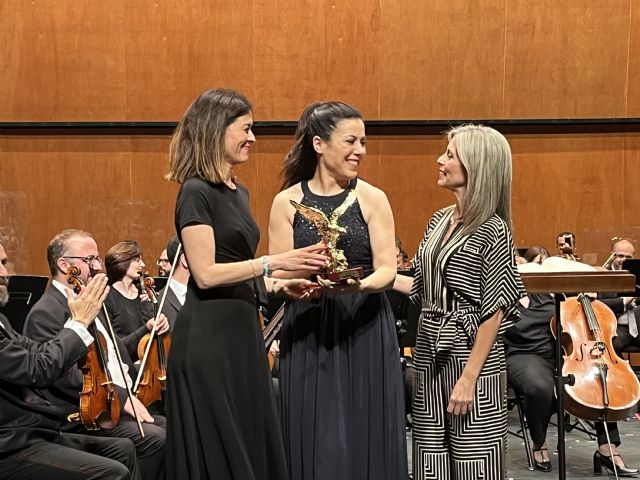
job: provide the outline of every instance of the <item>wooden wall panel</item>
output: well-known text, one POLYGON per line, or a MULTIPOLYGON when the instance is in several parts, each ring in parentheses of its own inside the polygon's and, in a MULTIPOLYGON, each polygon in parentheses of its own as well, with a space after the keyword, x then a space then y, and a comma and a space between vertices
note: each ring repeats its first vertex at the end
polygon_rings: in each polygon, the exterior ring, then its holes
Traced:
MULTIPOLYGON (((144 258, 149 272, 155 274, 157 270, 155 262, 171 237, 175 232, 174 219, 175 204, 179 187, 177 183, 168 181, 163 177, 169 170, 168 152, 170 138, 157 136, 159 137, 131 137, 130 179, 127 197, 118 200, 122 209, 129 209, 129 223, 127 227, 129 238, 136 240, 144 247, 144 258)), ((104 252, 110 246, 124 239, 123 235, 124 229, 117 224, 111 233, 116 237, 109 245, 104 245, 104 252)))
MULTIPOLYGON (((631 225, 625 225, 623 216, 625 200, 623 159, 624 155, 624 137, 612 135, 560 135, 556 136, 513 136, 509 138, 514 156, 513 213, 517 246, 524 247, 540 244, 555 251, 555 241, 557 233, 567 230, 576 233, 579 253, 588 263, 602 264, 610 252, 609 239, 631 225)), ((627 172, 638 178, 637 170, 627 172)))
POLYGON ((481 2, 425 0, 239 0, 233 3, 222 0, 155 0, 96 2, 37 0, 6 0, 0 3, 0 121, 145 121, 178 120, 194 97, 208 88, 223 86, 237 89, 253 100, 257 120, 296 120, 305 105, 319 99, 340 99, 358 106, 368 119, 587 117, 640 116, 640 0, 538 0, 485 0, 481 2))
POLYGON ((636 249, 637 257, 640 258, 640 149, 640 134, 629 134, 624 137, 625 147, 623 161, 623 168, 621 172, 615 172, 614 174, 623 193, 622 198, 622 203, 614 207, 622 211, 622 216, 618 231, 614 231, 614 236, 626 236, 636 240, 636 249))
POLYGON ((5 138, 0 139, 1 160, 0 165, 0 203, 11 205, 13 199, 21 197, 26 205, 16 211, 2 207, 3 217, 0 222, 8 226, 18 235, 20 251, 14 254, 17 272, 47 274, 46 245, 55 234, 66 228, 78 228, 87 230, 96 235, 100 245, 110 245, 116 238, 116 231, 128 238, 130 234, 131 210, 123 207, 123 199, 131 200, 129 139, 22 137, 5 138))
POLYGON ((505 0, 487 0, 480 2, 461 0, 443 2, 438 0, 382 0, 382 48, 380 115, 382 119, 398 119, 427 118, 436 119, 459 118, 495 118, 501 116, 502 106, 504 58, 505 0))
MULTIPOLYGON (((52 236, 67 227, 84 228, 95 235, 102 253, 118 241, 134 238, 142 244, 150 271, 155 271, 153 263, 174 231, 173 214, 178 185, 162 179, 168 168, 168 137, 8 137, 0 137, 0 224, 8 227, 17 237, 12 246, 12 256, 17 273, 47 274, 45 247, 52 236)), ((636 212, 640 201, 640 135, 509 135, 514 158, 513 203, 514 237, 518 248, 540 243, 552 249, 557 232, 567 229, 577 233, 579 252, 594 264, 602 263, 609 252, 609 239, 614 236, 628 236, 640 240, 640 218, 636 212)), ((394 136, 370 138, 367 157, 360 170, 361 177, 385 191, 393 208, 397 233, 412 256, 423 235, 427 221, 434 211, 455 201, 451 193, 437 187, 437 167, 435 161, 447 145, 441 136, 394 136)), ((273 197, 279 190, 282 161, 291 144, 289 136, 259 137, 249 162, 238 169, 238 178, 251 191, 251 206, 262 233, 258 254, 266 254, 268 219, 273 197)))
POLYGON ((252 10, 252 0, 235 0, 231 2, 223 0, 190 0, 186 2, 178 0, 144 0, 128 3, 124 20, 126 44, 126 90, 127 120, 155 120, 178 121, 197 95, 211 88, 222 87, 235 89, 253 100, 253 69, 252 52, 254 48, 250 14, 252 10))
POLYGON ((0 119, 5 121, 62 120, 84 120, 125 119, 125 96, 127 88, 125 54, 125 39, 120 32, 123 15, 123 0, 115 0, 104 3, 96 2, 79 2, 72 0, 34 0, 27 2, 20 0, 3 0, 0 4, 0 50, 2 61, 0 72, 0 119))
POLYGON ((255 50, 254 54, 255 68, 256 117, 261 120, 298 119, 305 105, 318 100, 341 100, 356 105, 367 118, 378 118, 379 92, 379 55, 378 51, 380 12, 378 0, 353 1, 281 0, 254 0, 255 50))
POLYGON ((261 239, 258 248, 258 256, 268 253, 268 222, 273 199, 280 190, 280 173, 282 169, 284 157, 292 145, 292 137, 284 136, 274 136, 272 137, 258 137, 254 151, 248 163, 242 169, 238 169, 239 180, 249 188, 251 197, 251 206, 255 219, 260 227, 261 239))
POLYGON ((81 228, 95 235, 102 256, 113 244, 126 239, 138 240, 145 250, 144 257, 150 272, 156 272, 155 260, 174 231, 173 216, 178 185, 161 178, 168 168, 168 138, 115 138, 93 137, 72 138, 66 137, 5 137, 0 140, 0 224, 7 225, 16 237, 16 251, 12 253, 17 273, 47 274, 46 246, 53 236, 66 228, 81 228))
POLYGON ((559 2, 552 0, 541 0, 533 3, 528 0, 507 0, 507 16, 504 112, 507 118, 567 118, 590 117, 621 117, 625 115, 625 107, 629 29, 629 0, 570 0, 559 2))
POLYGON ((414 255, 418 245, 422 239, 429 219, 436 210, 455 202, 453 195, 437 186, 437 159, 446 148, 447 142, 440 136, 419 137, 406 136, 394 138, 383 138, 380 142, 380 163, 376 177, 372 177, 372 182, 385 191, 392 207, 396 228, 396 236, 401 239, 410 257, 414 255))
POLYGON ((630 21, 629 44, 629 51, 628 58, 629 64, 627 76, 627 91, 626 99, 627 105, 626 116, 633 117, 640 117, 640 22, 640 0, 630 0, 630 21))

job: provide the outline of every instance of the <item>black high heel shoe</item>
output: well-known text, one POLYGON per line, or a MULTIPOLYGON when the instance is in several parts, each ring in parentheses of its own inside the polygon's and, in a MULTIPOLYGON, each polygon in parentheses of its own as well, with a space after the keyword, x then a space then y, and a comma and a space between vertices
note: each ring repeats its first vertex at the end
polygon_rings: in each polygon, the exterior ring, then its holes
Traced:
POLYGON ((533 450, 534 456, 533 455, 535 469, 541 471, 546 472, 550 472, 552 468, 551 466, 551 462, 549 460, 545 461, 537 461, 535 458, 535 452, 540 452, 541 458, 543 458, 541 451, 548 451, 548 449, 546 448, 541 448, 537 450, 533 450))
MULTIPOLYGON (((598 451, 596 451, 593 458, 594 474, 597 475, 602 475, 602 468, 603 466, 609 471, 613 473, 614 472, 614 468, 611 457, 602 454, 598 451)), ((626 466, 623 467, 616 465, 616 469, 619 477, 635 477, 640 471, 636 468, 630 468, 626 466)), ((619 453, 613 455, 620 457, 619 453)))

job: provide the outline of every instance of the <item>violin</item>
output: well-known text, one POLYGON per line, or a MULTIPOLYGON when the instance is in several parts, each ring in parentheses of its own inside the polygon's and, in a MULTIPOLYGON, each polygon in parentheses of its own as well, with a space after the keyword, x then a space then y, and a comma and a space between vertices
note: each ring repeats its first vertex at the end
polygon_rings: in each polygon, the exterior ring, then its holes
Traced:
MULTIPOLYGON (((161 400, 166 384, 167 359, 171 343, 170 335, 167 333, 161 335, 155 334, 155 325, 151 332, 144 335, 138 345, 138 356, 141 360, 140 367, 140 372, 134 392, 143 404, 147 407, 156 401, 161 400)), ((142 272, 140 279, 140 283, 147 295, 157 309, 157 298, 153 287, 155 283, 153 278, 142 272)), ((156 322, 160 313, 156 311, 156 322)))
MULTIPOLYGON (((106 339, 93 322, 88 328, 95 340, 88 348, 88 352, 85 358, 79 361, 79 367, 83 375, 83 387, 80 393, 80 409, 79 413, 80 419, 88 430, 112 429, 119 423, 121 410, 120 401, 113 380, 107 367, 108 363, 108 349, 106 339)), ((80 293, 82 283, 79 278, 80 270, 77 266, 70 266, 66 272, 68 284, 72 285, 74 293, 80 293)))
MULTIPOLYGON (((565 353, 562 371, 563 376, 573 376, 574 381, 564 388, 565 409, 571 414, 579 418, 596 421, 618 421, 626 418, 640 398, 640 384, 628 362, 618 356, 614 350, 612 341, 616 334, 617 319, 611 310, 602 302, 591 300, 586 294, 579 294, 578 297, 570 298, 561 303, 561 319, 563 331, 561 343, 565 353)), ((552 329, 555 335, 555 319, 552 319, 552 329)))

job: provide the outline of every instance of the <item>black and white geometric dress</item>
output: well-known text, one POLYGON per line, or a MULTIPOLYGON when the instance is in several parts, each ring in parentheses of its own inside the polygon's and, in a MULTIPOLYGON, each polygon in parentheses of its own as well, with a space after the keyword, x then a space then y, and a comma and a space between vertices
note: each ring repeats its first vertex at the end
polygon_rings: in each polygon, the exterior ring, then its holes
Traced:
POLYGON ((411 300, 422 308, 414 356, 413 441, 413 475, 416 480, 471 480, 488 479, 501 480, 506 478, 505 452, 506 446, 506 367, 501 335, 517 317, 517 300, 525 293, 515 262, 515 251, 510 231, 504 221, 495 214, 470 235, 461 235, 462 225, 457 226, 446 243, 442 244, 451 223, 454 205, 434 213, 413 262, 414 276, 411 300), (473 407, 470 413, 454 416, 446 412, 451 393, 465 366, 473 345, 479 325, 501 308, 505 313, 498 335, 477 381, 473 407))

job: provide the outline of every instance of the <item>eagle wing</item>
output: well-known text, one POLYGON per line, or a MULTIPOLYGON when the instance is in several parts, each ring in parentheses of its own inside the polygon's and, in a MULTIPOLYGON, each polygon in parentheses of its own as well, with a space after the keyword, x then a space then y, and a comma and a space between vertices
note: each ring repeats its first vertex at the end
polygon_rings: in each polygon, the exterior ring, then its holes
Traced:
POLYGON ((320 210, 313 207, 306 206, 299 203, 291 199, 290 202, 302 216, 315 226, 319 233, 324 237, 328 231, 329 221, 326 215, 320 210))

